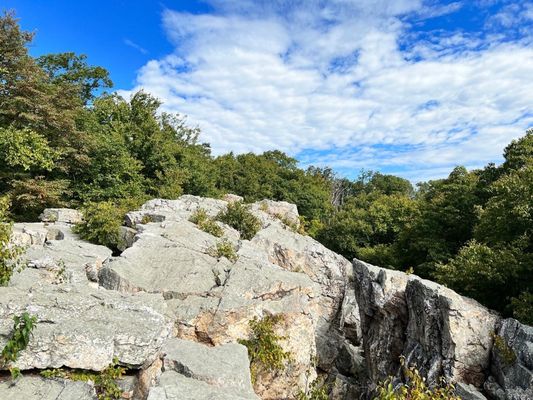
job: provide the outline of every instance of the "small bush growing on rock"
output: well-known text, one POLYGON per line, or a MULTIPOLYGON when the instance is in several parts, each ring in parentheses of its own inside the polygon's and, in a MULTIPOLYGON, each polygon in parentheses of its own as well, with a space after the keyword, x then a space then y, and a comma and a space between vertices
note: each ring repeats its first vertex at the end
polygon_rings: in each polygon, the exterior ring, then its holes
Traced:
POLYGON ((316 379, 316 380, 312 382, 307 392, 301 391, 298 393, 297 400, 329 400, 328 390, 328 386, 320 379, 316 379))
MULTIPOLYGON (((0 366, 5 367, 18 359, 19 353, 25 349, 29 342, 31 333, 36 323, 36 317, 24 312, 22 315, 13 317, 14 322, 13 329, 11 336, 2 350, 0 360, 0 366)), ((20 372, 18 368, 9 368, 12 378, 15 379, 20 376, 20 372)))
POLYGON ((403 356, 400 360, 404 375, 407 382, 394 390, 391 379, 385 381, 378 385, 377 396, 373 400, 462 400, 454 394, 454 386, 442 380, 441 385, 432 389, 428 387, 424 378, 420 376, 419 372, 415 366, 407 367, 404 360, 403 356))
POLYGON ((188 221, 195 223, 198 227, 200 229, 216 237, 221 237, 224 232, 222 228, 217 224, 215 220, 208 216, 206 210, 202 208, 198 208, 192 215, 188 221))
POLYGON ((249 206, 245 205, 241 202, 229 203, 226 210, 217 214, 217 219, 229 225, 240 232, 242 239, 248 240, 252 239, 261 228, 261 222, 257 217, 250 212, 249 206))
POLYGON ((219 258, 223 257, 227 258, 230 262, 236 262, 238 258, 235 248, 231 242, 225 239, 221 240, 213 247, 208 250, 208 254, 214 257, 219 258))
POLYGON ((19 246, 14 246, 10 241, 12 230, 12 223, 7 220, 7 211, 9 207, 9 199, 6 197, 0 197, 0 286, 4 286, 8 284, 14 271, 18 265, 16 261, 22 250, 19 246))
POLYGON ((287 338, 275 333, 274 328, 282 319, 282 315, 270 315, 260 319, 254 318, 249 323, 251 330, 251 338, 244 340, 239 340, 239 343, 247 347, 250 361, 250 367, 252 382, 255 383, 258 375, 261 371, 280 371, 284 370, 286 362, 290 361, 292 353, 284 351, 279 342, 287 338))
POLYGON ((118 365, 118 359, 114 358, 113 363, 105 369, 98 373, 90 371, 76 369, 72 370, 66 370, 61 368, 57 369, 48 369, 41 372, 41 376, 51 379, 52 378, 60 378, 69 379, 74 381, 93 382, 96 391, 98 396, 98 400, 114 400, 122 398, 123 393, 119 386, 117 385, 116 380, 121 378, 124 374, 126 369, 118 365))
POLYGON ((95 244, 103 245, 117 252, 120 241, 120 227, 124 221, 125 214, 130 211, 138 207, 142 201, 141 199, 131 199, 129 200, 122 200, 115 202, 107 201, 96 203, 89 203, 83 208, 84 222, 75 226, 75 232, 79 234, 81 238, 95 244))

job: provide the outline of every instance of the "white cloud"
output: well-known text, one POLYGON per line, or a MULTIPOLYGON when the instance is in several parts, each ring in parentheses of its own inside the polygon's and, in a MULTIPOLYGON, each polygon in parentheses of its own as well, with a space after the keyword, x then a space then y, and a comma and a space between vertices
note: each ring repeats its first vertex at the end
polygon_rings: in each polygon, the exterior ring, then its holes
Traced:
POLYGON ((123 40, 124 44, 125 44, 128 46, 133 48, 143 54, 148 54, 148 52, 147 50, 131 40, 126 38, 126 39, 123 40))
POLYGON ((503 148, 510 140, 523 134, 533 124, 533 48, 525 41, 490 42, 482 38, 457 32, 437 37, 430 41, 419 40, 402 50, 398 44, 407 37, 404 14, 438 15, 456 10, 462 4, 456 3, 447 9, 418 1, 348 1, 231 1, 212 0, 216 13, 209 15, 196 15, 166 10, 163 17, 164 26, 177 51, 162 59, 149 61, 139 72, 135 90, 143 88, 162 99, 167 110, 183 113, 202 128, 202 139, 211 143, 214 153, 251 151, 258 152, 276 148, 298 157, 306 164, 330 165, 343 173, 359 168, 396 170, 412 179, 442 176, 442 172, 457 164, 477 166, 499 159, 503 148))

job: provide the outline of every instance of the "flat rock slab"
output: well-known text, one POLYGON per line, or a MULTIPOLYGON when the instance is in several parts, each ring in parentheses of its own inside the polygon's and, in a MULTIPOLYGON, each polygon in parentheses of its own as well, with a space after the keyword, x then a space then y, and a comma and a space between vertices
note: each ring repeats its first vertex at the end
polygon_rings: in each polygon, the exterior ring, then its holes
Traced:
POLYGON ((133 367, 139 367, 157 357, 160 348, 165 340, 170 336, 173 324, 167 313, 167 307, 161 295, 142 294, 136 295, 124 295, 116 292, 86 287, 74 287, 63 286, 45 288, 29 292, 15 288, 0 288, 0 349, 4 346, 12 332, 13 317, 24 312, 36 316, 37 320, 27 349, 21 352, 15 366, 23 370, 67 367, 99 371, 105 369, 117 357, 120 363, 133 367))
POLYGON ((112 252, 107 247, 96 245, 80 240, 53 240, 41 245, 34 245, 28 248, 25 253, 24 258, 27 263, 27 268, 13 274, 9 286, 16 287, 27 290, 54 284, 69 282, 70 283, 87 284, 86 265, 101 266, 104 261, 111 256, 112 252))
POLYGON ((189 378, 204 382, 212 386, 223 388, 232 388, 245 394, 253 394, 249 366, 249 361, 246 347, 235 343, 231 343, 219 346, 211 347, 190 341, 177 339, 169 339, 161 349, 164 355, 163 370, 168 371, 173 370, 189 378))
POLYGON ((123 252, 121 256, 110 260, 99 273, 100 284, 105 288, 128 292, 144 291, 154 293, 161 293, 167 298, 183 297, 190 295, 208 293, 212 288, 217 286, 217 275, 223 274, 225 268, 229 268, 231 264, 226 258, 218 259, 207 254, 208 249, 216 245, 216 238, 200 230, 193 224, 187 221, 163 223, 164 227, 154 226, 147 227, 144 232, 140 233, 134 245, 123 252))
POLYGON ((78 382, 62 379, 47 379, 37 376, 23 376, 15 382, 8 381, 0 383, 0 399, 11 400, 98 400, 93 386, 85 382, 77 381, 78 382))
POLYGON ((232 399, 253 400, 259 399, 253 391, 251 382, 247 349, 243 346, 235 343, 212 347, 189 341, 177 339, 169 339, 162 349, 163 359, 163 373, 160 377, 157 385, 151 388, 148 396, 148 400, 205 400, 228 400, 232 399))
POLYGON ((258 396, 251 394, 248 395, 237 392, 233 389, 229 388, 223 388, 212 386, 204 382, 188 378, 173 371, 163 372, 160 378, 160 382, 158 386, 151 388, 147 400, 259 400, 258 396))

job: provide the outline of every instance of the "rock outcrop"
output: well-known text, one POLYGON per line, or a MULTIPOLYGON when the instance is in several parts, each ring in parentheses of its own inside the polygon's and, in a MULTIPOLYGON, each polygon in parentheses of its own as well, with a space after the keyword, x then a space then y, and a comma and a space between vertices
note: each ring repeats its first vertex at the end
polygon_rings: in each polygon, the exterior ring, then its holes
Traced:
POLYGON ((352 263, 329 250, 310 237, 299 234, 299 216, 295 205, 267 200, 252 204, 250 210, 261 222, 261 228, 251 240, 243 240, 234 228, 215 221, 224 234, 220 238, 203 231, 189 219, 202 208, 212 220, 230 203, 243 199, 229 194, 222 201, 185 195, 176 200, 154 199, 127 215, 121 231, 120 255, 113 255, 110 249, 82 241, 71 229, 83 216, 73 209, 50 209, 43 212, 40 223, 15 224, 11 242, 25 248, 24 267, 13 275, 7 288, 0 288, 0 349, 8 342, 13 329, 13 318, 27 312, 37 319, 29 344, 14 363, 4 363, 1 369, 17 366, 24 375, 13 383, 0 375, 0 399, 97 399, 95 384, 60 378, 46 379, 38 375, 43 369, 86 370, 99 374, 114 362, 128 369, 128 377, 118 382, 125 398, 144 400, 197 399, 293 399, 307 390, 317 377, 325 381, 331 399, 345 400, 370 396, 376 384, 391 375, 401 382, 400 357, 415 365, 432 385, 442 376, 456 383, 457 391, 465 400, 533 400, 533 328, 500 317, 483 306, 444 287, 412 275, 373 266, 356 260, 352 263), (252 386, 247 348, 237 343, 254 335, 250 322, 269 316, 279 316, 273 331, 280 337, 279 344, 290 356, 283 369, 259 368, 252 386), (216 250, 221 243, 234 249, 234 257, 216 250))

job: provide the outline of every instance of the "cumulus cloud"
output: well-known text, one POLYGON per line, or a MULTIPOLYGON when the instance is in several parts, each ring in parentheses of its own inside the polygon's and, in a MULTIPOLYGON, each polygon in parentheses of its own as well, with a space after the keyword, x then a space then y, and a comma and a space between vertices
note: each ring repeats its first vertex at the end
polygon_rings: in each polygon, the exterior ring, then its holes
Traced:
MULTIPOLYGON (((517 34, 513 40, 503 36, 456 31, 419 34, 411 29, 411 21, 453 13, 462 7, 461 1, 442 6, 435 1, 405 0, 353 1, 349 0, 235 1, 210 0, 214 13, 198 15, 169 10, 163 12, 163 25, 176 50, 164 58, 150 61, 138 73, 136 90, 143 88, 162 99, 167 110, 185 114, 202 128, 202 139, 210 143, 216 155, 228 151, 241 152, 280 149, 300 159, 303 165, 330 165, 344 175, 353 176, 361 168, 392 171, 414 180, 442 177, 456 164, 476 167, 499 159, 504 146, 533 125, 533 51, 530 36, 517 34)), ((507 24, 508 16, 495 16, 487 24, 507 24)), ((532 5, 525 2, 519 17, 525 20, 532 5)), ((502 8, 502 12, 517 14, 515 9, 502 8)))

